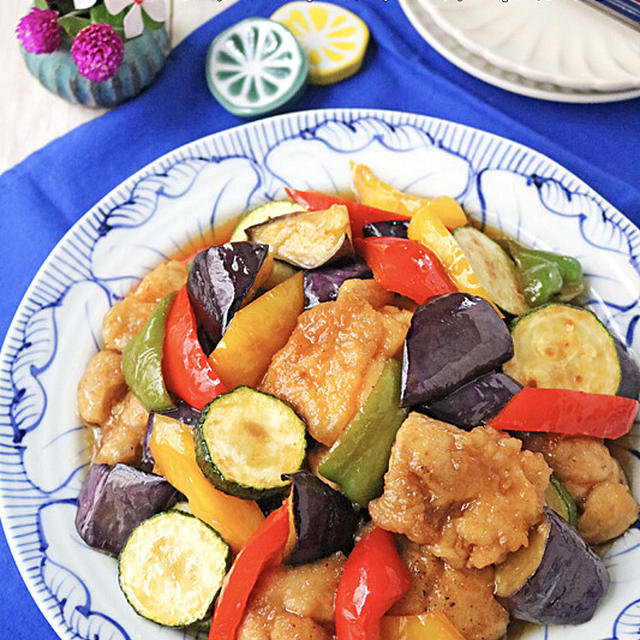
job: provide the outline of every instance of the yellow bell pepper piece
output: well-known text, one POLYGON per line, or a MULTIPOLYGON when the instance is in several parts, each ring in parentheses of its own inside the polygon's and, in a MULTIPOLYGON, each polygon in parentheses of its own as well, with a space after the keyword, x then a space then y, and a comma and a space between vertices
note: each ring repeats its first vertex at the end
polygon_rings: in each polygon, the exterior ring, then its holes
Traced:
POLYGON ((259 297, 235 314, 223 337, 209 357, 211 365, 229 390, 241 385, 256 386, 264 375, 274 354, 285 345, 296 325, 297 319, 304 306, 303 273, 299 272, 259 297))
POLYGON ((431 211, 427 206, 416 213, 409 223, 408 232, 408 238, 419 242, 434 252, 444 267, 447 273, 458 290, 473 295, 483 297, 492 304, 498 313, 502 315, 492 301, 489 295, 477 278, 458 243, 442 222, 431 211))
POLYGON ((468 222, 465 214, 458 202, 449 196, 443 196, 432 199, 422 198, 410 195, 396 189, 378 179, 367 166, 351 162, 351 167, 353 184, 361 202, 365 205, 385 210, 409 217, 413 217, 416 213, 427 206, 434 216, 438 217, 447 228, 453 229, 459 226, 465 226, 468 222))
POLYGON ((228 495, 214 488, 202 473, 196 461, 193 439, 190 427, 170 418, 156 414, 150 445, 155 462, 154 473, 161 475, 174 487, 186 496, 193 514, 214 528, 236 553, 244 546, 251 535, 264 522, 264 517, 256 502, 244 500, 228 495))
POLYGON ((381 627, 380 640, 466 640, 442 612, 429 612, 410 616, 384 616, 381 621, 381 627))

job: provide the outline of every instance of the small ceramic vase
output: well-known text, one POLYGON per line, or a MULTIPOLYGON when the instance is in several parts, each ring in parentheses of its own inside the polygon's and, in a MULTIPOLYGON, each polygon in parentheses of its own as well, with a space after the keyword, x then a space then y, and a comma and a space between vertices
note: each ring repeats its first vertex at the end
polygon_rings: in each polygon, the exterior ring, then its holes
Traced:
POLYGON ((90 107, 112 107, 134 97, 154 81, 164 65, 169 49, 167 30, 163 27, 155 30, 147 29, 140 36, 125 43, 123 61, 114 76, 102 82, 93 82, 79 73, 69 50, 61 50, 48 54, 35 54, 22 50, 28 68, 45 88, 71 102, 90 107))

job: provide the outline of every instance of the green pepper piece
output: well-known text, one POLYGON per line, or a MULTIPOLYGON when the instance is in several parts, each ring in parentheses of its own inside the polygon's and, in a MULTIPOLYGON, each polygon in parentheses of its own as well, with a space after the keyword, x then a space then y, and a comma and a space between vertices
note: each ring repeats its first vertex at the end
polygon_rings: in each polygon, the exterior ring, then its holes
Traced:
POLYGON ((582 269, 579 261, 572 257, 545 251, 531 249, 523 246, 509 238, 501 238, 497 241, 509 252, 515 263, 518 272, 525 297, 530 306, 536 306, 546 303, 552 298, 564 301, 570 300, 582 292, 582 269))
POLYGON ((162 371, 162 356, 166 322, 169 311, 176 293, 165 296, 159 303, 149 319, 139 331, 127 344, 122 355, 122 368, 125 379, 131 391, 149 411, 164 411, 174 406, 164 382, 162 371))
POLYGON ((321 475, 330 480, 339 484, 344 494, 355 503, 363 507, 382 492, 383 478, 387 470, 391 450, 397 431, 409 412, 400 406, 401 364, 393 359, 387 362, 379 379, 364 404, 320 463, 318 470, 321 475))

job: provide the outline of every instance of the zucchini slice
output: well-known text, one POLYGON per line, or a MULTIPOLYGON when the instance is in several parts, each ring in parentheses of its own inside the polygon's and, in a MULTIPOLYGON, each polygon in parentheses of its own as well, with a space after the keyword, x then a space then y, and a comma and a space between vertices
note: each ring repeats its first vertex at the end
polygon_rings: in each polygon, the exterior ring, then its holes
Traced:
POLYGON ((561 388, 597 394, 616 394, 621 382, 621 368, 614 339, 597 317, 589 310, 565 304, 551 303, 531 311, 515 320, 512 325, 512 335, 514 346, 514 357, 503 365, 503 371, 525 386, 548 388, 561 388))
POLYGON ((504 311, 510 314, 519 316, 527 312, 529 308, 520 285, 515 265, 508 255, 499 244, 477 229, 471 226, 457 227, 453 232, 455 238, 481 284, 495 303, 504 311))
POLYGON ((548 506, 559 515, 573 527, 577 528, 577 507, 575 501, 562 482, 556 476, 551 475, 548 487, 545 493, 545 501, 548 506))
POLYGON ((230 392, 217 397, 203 409, 200 420, 194 431, 196 458, 203 472, 216 488, 235 496, 248 499, 264 498, 280 491, 290 483, 280 477, 284 474, 293 473, 299 470, 304 460, 306 448, 306 424, 291 407, 274 396, 241 385, 230 392))
POLYGON ((305 210, 302 205, 289 201, 272 201, 248 212, 242 217, 231 235, 230 242, 246 241, 249 239, 245 231, 249 227, 264 223, 269 220, 288 214, 305 210))
POLYGON ((230 548, 213 528, 190 514, 175 510, 170 510, 147 519, 134 530, 128 539, 120 555, 119 564, 119 584, 127 600, 138 614, 161 625, 179 627, 189 625, 207 616, 220 589, 224 577, 230 565, 230 548))

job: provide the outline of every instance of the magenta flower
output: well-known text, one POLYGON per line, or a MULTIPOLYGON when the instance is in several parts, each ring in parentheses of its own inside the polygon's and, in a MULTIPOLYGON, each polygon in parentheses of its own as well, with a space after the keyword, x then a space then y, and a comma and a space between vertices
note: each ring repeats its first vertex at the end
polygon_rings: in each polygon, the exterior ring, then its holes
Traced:
POLYGON ((78 68, 79 72, 93 82, 101 82, 113 76, 117 71, 123 59, 124 45, 122 39, 110 25, 104 24, 92 24, 79 31, 74 40, 71 49, 73 59, 78 68))
POLYGON ((40 9, 34 6, 30 12, 21 19, 16 29, 16 34, 26 51, 38 54, 45 53, 52 53, 60 48, 62 32, 61 28, 57 20, 59 12, 48 9, 40 9))

